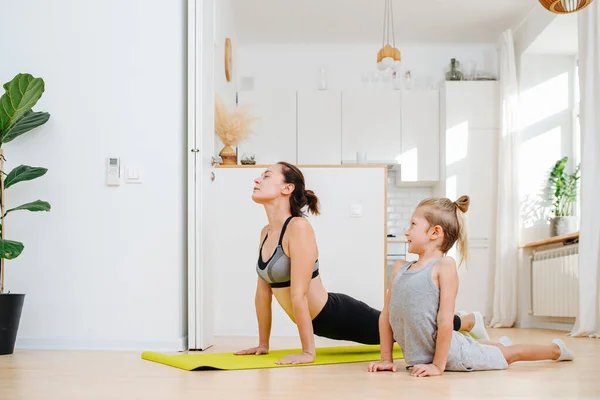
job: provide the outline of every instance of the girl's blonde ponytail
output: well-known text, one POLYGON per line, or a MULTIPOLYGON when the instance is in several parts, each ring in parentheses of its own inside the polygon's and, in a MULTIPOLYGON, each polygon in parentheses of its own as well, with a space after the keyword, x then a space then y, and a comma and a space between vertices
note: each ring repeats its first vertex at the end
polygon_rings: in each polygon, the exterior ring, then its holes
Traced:
POLYGON ((456 216, 458 223, 458 228, 457 249, 460 254, 460 259, 459 266, 468 259, 469 254, 468 241, 466 218, 465 214, 468 210, 470 204, 470 200, 469 196, 464 195, 454 202, 456 209, 456 216))

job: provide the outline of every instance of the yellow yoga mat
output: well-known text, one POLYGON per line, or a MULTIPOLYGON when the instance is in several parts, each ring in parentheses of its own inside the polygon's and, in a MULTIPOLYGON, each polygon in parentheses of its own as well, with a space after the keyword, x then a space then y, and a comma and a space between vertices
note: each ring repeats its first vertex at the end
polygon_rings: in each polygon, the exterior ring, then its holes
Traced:
MULTIPOLYGON (((275 350, 266 355, 249 355, 239 356, 232 353, 191 353, 170 355, 147 351, 142 353, 142 359, 159 363, 189 371, 198 370, 236 370, 301 366, 320 365, 346 363, 376 361, 380 359, 380 345, 357 345, 355 346, 346 346, 317 348, 315 361, 310 364, 286 365, 277 365, 276 361, 290 354, 300 353, 301 349, 275 350)), ((394 359, 403 358, 403 354, 396 343, 393 355, 394 359)))

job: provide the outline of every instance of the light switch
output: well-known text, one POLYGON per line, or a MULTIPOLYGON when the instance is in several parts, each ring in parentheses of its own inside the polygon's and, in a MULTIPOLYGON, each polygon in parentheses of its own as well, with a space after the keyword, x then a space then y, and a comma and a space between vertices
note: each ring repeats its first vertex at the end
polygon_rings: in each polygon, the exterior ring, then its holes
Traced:
POLYGON ((126 170, 126 174, 125 175, 127 184, 128 183, 140 183, 142 182, 139 168, 134 166, 128 166, 126 170))
POLYGON ((355 218, 362 217, 362 205, 352 205, 351 208, 351 217, 355 218))

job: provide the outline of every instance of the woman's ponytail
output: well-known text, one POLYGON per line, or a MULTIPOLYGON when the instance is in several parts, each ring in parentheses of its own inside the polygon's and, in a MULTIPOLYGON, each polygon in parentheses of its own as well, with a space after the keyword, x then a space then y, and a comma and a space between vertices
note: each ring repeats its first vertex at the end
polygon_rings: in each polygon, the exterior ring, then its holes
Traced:
POLYGON ((311 214, 315 215, 319 215, 320 214, 319 209, 319 202, 318 198, 312 190, 307 190, 305 191, 305 195, 307 202, 308 210, 311 214))

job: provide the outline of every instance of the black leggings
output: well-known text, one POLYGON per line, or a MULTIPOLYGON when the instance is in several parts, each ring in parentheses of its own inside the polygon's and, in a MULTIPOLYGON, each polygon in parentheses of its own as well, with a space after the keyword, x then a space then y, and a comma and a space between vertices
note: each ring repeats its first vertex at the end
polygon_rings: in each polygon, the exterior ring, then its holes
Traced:
MULTIPOLYGON (((379 325, 379 317, 381 312, 369 306, 363 302, 355 299, 347 295, 338 293, 329 293, 327 302, 321 312, 312 321, 313 327, 313 331, 315 335, 332 339, 357 342, 363 344, 380 344, 379 325)), ((458 331, 460 328, 460 317, 454 315, 454 330, 458 331)))

